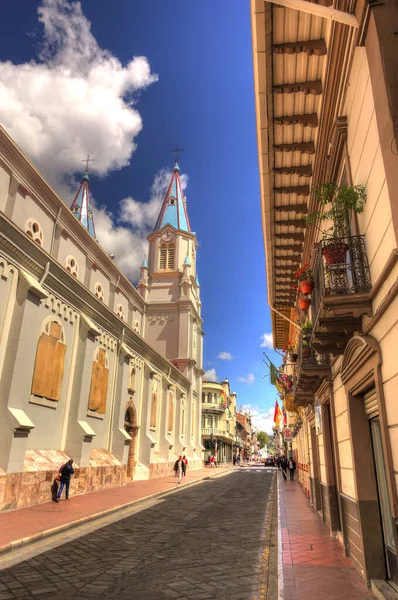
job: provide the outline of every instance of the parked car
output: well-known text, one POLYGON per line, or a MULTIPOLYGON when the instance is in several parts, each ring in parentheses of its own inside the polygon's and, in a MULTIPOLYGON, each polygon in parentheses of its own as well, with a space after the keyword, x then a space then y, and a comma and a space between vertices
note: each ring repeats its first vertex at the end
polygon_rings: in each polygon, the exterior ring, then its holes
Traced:
POLYGON ((272 457, 266 457, 264 465, 267 466, 275 466, 275 459, 272 457))

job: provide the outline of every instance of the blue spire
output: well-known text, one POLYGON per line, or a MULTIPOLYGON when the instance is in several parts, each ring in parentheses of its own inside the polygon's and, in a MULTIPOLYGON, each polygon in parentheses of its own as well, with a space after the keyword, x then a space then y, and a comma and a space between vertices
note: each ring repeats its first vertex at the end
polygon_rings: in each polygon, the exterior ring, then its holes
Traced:
POLYGON ((162 229, 165 225, 169 224, 176 229, 188 232, 191 232, 190 225, 186 208, 185 199, 182 188, 179 173, 179 167, 177 159, 173 169, 171 180, 166 193, 160 213, 155 226, 154 231, 162 229))
POLYGON ((141 267, 145 267, 148 268, 148 264, 147 259, 148 258, 144 257, 141 267))
POLYGON ((198 286, 200 287, 199 281, 198 274, 196 274, 195 279, 195 281, 197 285, 198 286))
POLYGON ((189 257, 187 255, 186 257, 183 264, 190 265, 189 257))
POLYGON ((73 202, 71 206, 71 210, 76 217, 88 231, 95 240, 96 238, 92 206, 90 198, 89 188, 88 185, 89 179, 87 170, 83 176, 81 184, 73 202))

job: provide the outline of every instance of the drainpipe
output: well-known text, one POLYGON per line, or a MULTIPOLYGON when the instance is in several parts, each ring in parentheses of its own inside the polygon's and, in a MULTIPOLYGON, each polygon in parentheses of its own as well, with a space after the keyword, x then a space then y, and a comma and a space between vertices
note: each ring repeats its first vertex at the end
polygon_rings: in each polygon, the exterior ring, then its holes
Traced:
POLYGON ((55 240, 55 236, 56 228, 58 224, 60 217, 62 209, 62 207, 60 207, 55 221, 54 223, 51 240, 50 249, 50 253, 52 256, 54 247, 55 240))
POLYGON ((50 269, 50 262, 47 262, 44 270, 43 275, 39 282, 40 284, 41 286, 47 277, 50 269))
POLYGON ((66 396, 64 413, 62 427, 61 431, 60 450, 65 451, 67 433, 69 416, 71 401, 76 365, 76 361, 79 338, 80 316, 78 313, 76 316, 71 356, 69 374, 66 396))
POLYGON ((112 393, 111 397, 110 418, 108 434, 107 447, 110 452, 112 451, 111 446, 112 446, 113 438, 114 412, 117 381, 119 363, 119 359, 124 339, 125 329, 124 326, 121 333, 121 338, 118 342, 118 348, 116 356, 116 362, 113 375, 112 382, 112 393))

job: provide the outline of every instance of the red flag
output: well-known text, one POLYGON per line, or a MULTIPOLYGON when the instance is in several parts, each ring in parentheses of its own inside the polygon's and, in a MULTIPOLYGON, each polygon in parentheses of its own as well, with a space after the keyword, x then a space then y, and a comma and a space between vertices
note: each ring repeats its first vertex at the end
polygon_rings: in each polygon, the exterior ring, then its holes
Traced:
POLYGON ((276 399, 274 414, 274 422, 277 427, 279 427, 279 423, 281 414, 281 411, 277 400, 276 399))

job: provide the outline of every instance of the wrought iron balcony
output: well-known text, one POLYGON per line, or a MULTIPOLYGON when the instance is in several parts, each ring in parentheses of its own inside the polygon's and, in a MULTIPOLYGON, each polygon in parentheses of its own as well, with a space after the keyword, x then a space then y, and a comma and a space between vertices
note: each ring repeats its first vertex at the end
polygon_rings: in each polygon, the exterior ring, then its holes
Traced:
POLYGON ((219 414, 223 413, 226 409, 225 405, 220 403, 216 403, 202 402, 202 412, 205 413, 219 414))
POLYGON ((301 336, 298 351, 298 359, 295 372, 294 403, 298 406, 306 406, 313 398, 314 394, 324 379, 330 375, 330 356, 326 353, 322 354, 318 352, 312 347, 306 343, 301 336))
POLYGON ((342 354, 347 343, 355 330, 361 329, 361 319, 363 315, 372 315, 372 305, 369 295, 372 287, 368 260, 365 248, 364 236, 349 236, 331 240, 324 240, 320 242, 314 267, 314 287, 311 299, 312 303, 311 310, 312 314, 313 332, 311 343, 313 348, 323 354, 331 353, 335 355, 342 354))

